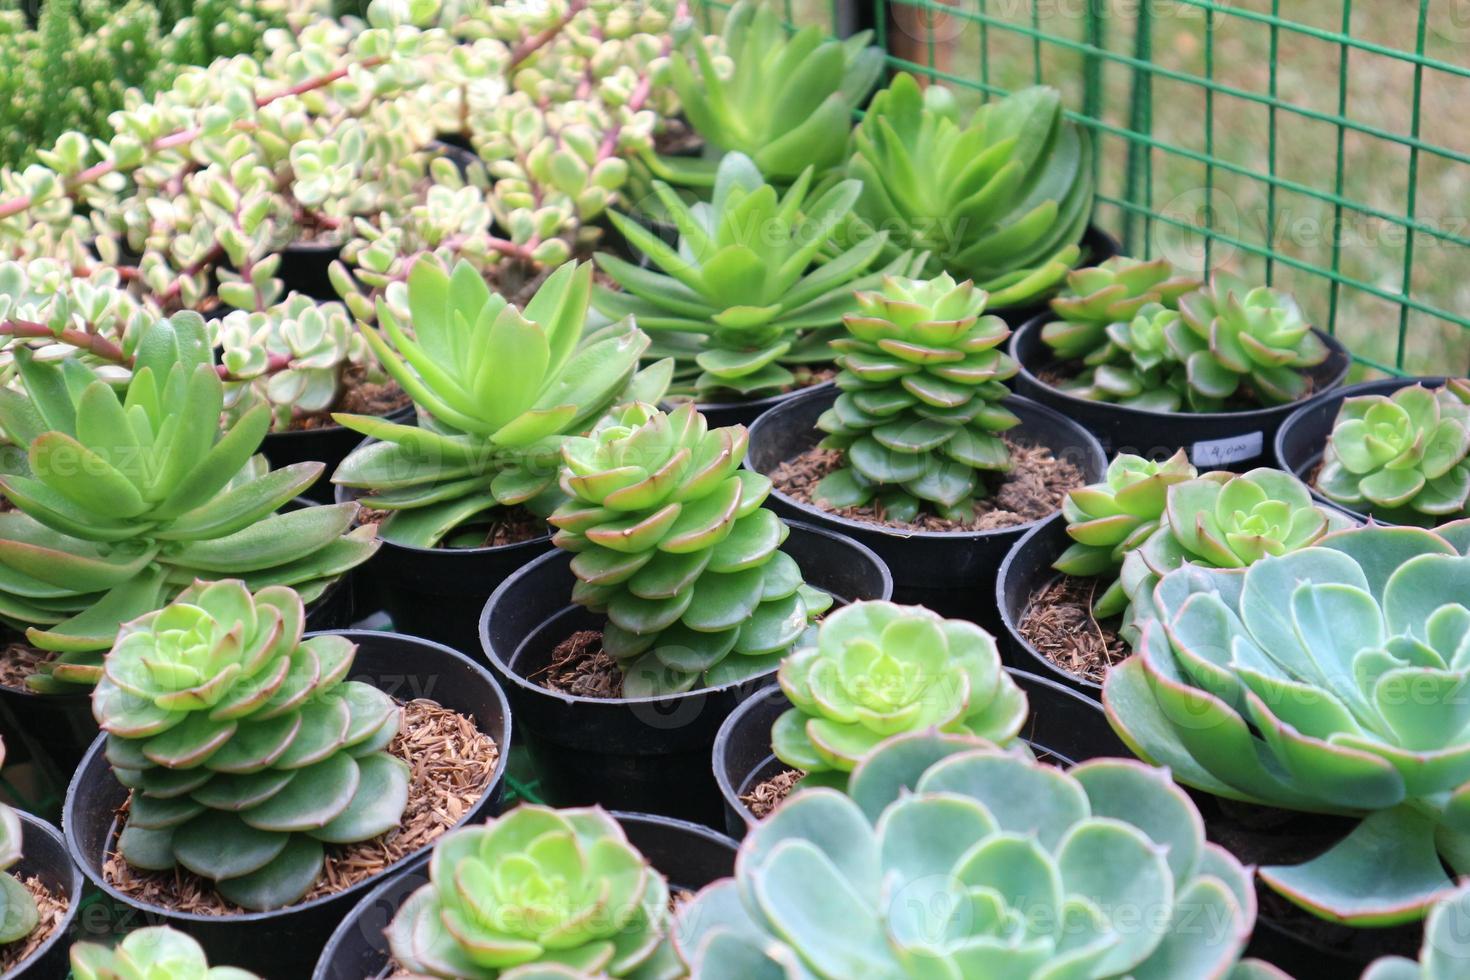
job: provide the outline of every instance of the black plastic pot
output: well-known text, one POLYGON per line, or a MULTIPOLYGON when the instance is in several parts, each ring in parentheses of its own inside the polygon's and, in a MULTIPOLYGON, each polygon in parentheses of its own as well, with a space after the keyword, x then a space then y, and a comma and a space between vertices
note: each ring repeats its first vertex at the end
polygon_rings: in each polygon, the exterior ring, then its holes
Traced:
POLYGON ((1094 401, 1068 394, 1041 381, 1039 376, 1054 360, 1050 350, 1041 340, 1041 329, 1051 317, 1045 312, 1029 320, 1013 334, 1009 350, 1021 367, 1012 384, 1017 392, 1061 412, 1086 428, 1099 439, 1110 458, 1124 452, 1160 459, 1183 447, 1197 468, 1243 470, 1271 464, 1271 449, 1277 430, 1290 414, 1342 385, 1350 366, 1349 353, 1336 339, 1319 330, 1314 332, 1329 347, 1329 358, 1310 371, 1312 400, 1246 411, 1210 413, 1159 412, 1094 401))
POLYGON ((462 176, 466 176, 475 165, 481 163, 481 159, 465 136, 457 134, 444 134, 429 142, 428 148, 452 161, 462 176))
MULTIPOLYGON (((101 865, 118 829, 114 811, 127 799, 127 790, 117 782, 103 754, 105 740, 99 737, 88 751, 69 788, 62 822, 70 853, 90 881, 119 907, 123 922, 102 925, 112 931, 125 931, 145 925, 167 924, 190 934, 204 946, 212 963, 245 968, 266 977, 307 977, 323 943, 348 911, 367 893, 428 849, 413 852, 384 873, 331 895, 278 910, 223 916, 212 916, 177 912, 128 898, 106 881, 101 865)), ((479 821, 499 812, 512 737, 510 708, 500 688, 484 668, 451 648, 395 633, 350 630, 341 632, 359 646, 349 678, 371 684, 401 701, 425 697, 474 719, 478 729, 494 738, 500 750, 499 761, 485 793, 455 826, 479 821)))
MULTIPOLYGON (((429 881, 427 854, 393 879, 378 886, 351 911, 328 940, 311 980, 365 980, 387 976, 391 957, 383 932, 406 898, 429 881)), ((696 891, 715 880, 733 875, 736 842, 703 826, 664 817, 615 811, 613 815, 619 821, 633 846, 668 880, 671 889, 696 891)))
MULTIPOLYGON (((1279 467, 1292 473, 1311 486, 1311 478, 1320 463, 1335 421, 1346 398, 1374 395, 1388 396, 1402 388, 1418 383, 1433 388, 1442 387, 1446 379, 1442 377, 1409 377, 1377 380, 1340 388, 1297 409, 1282 423, 1275 436, 1274 449, 1279 467)), ((1365 523, 1370 516, 1330 500, 1313 489, 1312 494, 1319 502, 1340 510, 1365 523)))
POLYGON ((332 262, 338 259, 341 253, 340 242, 293 242, 281 251, 281 263, 276 276, 283 281, 285 293, 298 292, 320 301, 337 301, 341 298, 331 282, 328 270, 332 262))
MULTIPOLYGON (((1080 242, 1082 255, 1075 267, 1084 268, 1097 265, 1110 258, 1123 254, 1123 248, 1120 242, 1112 235, 1093 224, 1089 223, 1080 242)), ((999 315, 1014 329, 1048 310, 1048 301, 1044 301, 1013 308, 1000 308, 987 311, 999 315)))
MULTIPOLYGON (((568 602, 574 582, 568 553, 557 552, 539 558, 508 579, 490 596, 480 623, 482 645, 493 671, 506 688, 540 780, 540 795, 558 806, 598 803, 610 808, 662 814, 720 826, 720 797, 709 770, 709 751, 723 719, 743 700, 773 680, 774 672, 740 683, 675 695, 630 699, 600 699, 560 694, 526 678, 545 665, 557 644, 578 630, 600 628, 602 618, 568 602)), ((830 531, 794 523, 782 549, 799 563, 808 582, 845 601, 889 598, 892 582, 880 559, 865 547, 830 531)))
POLYGON ((750 426, 766 412, 794 398, 816 391, 835 391, 834 382, 827 381, 819 384, 755 400, 707 403, 699 403, 696 407, 705 418, 710 428, 714 428, 739 424, 750 426))
MULTIPOLYGON (((773 688, 749 699, 729 715, 717 734, 712 751, 712 766, 724 807, 724 827, 737 840, 755 820, 741 799, 758 785, 788 769, 771 751, 771 725, 791 705, 781 688, 773 688)), ((1099 756, 1133 757, 1109 725, 1099 704, 1054 681, 1025 671, 1007 667, 1007 672, 1027 695, 1031 715, 1021 735, 1039 756, 1054 764, 1066 766, 1099 756)))
MULTIPOLYGON (((263 440, 260 451, 268 460, 273 470, 301 462, 321 462, 325 467, 321 477, 300 496, 314 503, 333 503, 336 495, 329 478, 340 464, 363 440, 362 434, 343 426, 334 424, 318 428, 271 432, 263 440)), ((414 417, 414 407, 410 404, 387 414, 385 418, 389 421, 406 424, 411 423, 414 417)))
MULTIPOLYGON (((938 532, 892 528, 843 517, 791 497, 777 488, 770 494, 770 506, 779 513, 837 531, 873 549, 889 567, 895 580, 894 599, 899 603, 923 605, 945 616, 973 620, 995 632, 997 619, 993 604, 993 576, 1010 547, 1031 525, 984 531, 938 532)), ((768 476, 782 463, 815 446, 824 434, 815 427, 818 416, 837 398, 835 387, 800 393, 765 414, 751 428, 746 466, 768 476)), ((1097 441, 1080 426, 1048 408, 1012 395, 1002 403, 1020 417, 1023 424, 1011 432, 1051 450, 1056 457, 1074 462, 1088 483, 1102 479, 1107 462, 1097 441)))
POLYGON ((54 980, 67 976, 71 931, 82 902, 83 877, 69 855, 62 835, 50 824, 26 812, 17 811, 22 831, 22 858, 6 872, 20 879, 37 877, 53 895, 66 897, 67 908, 60 923, 31 956, 6 972, 0 980, 54 980))

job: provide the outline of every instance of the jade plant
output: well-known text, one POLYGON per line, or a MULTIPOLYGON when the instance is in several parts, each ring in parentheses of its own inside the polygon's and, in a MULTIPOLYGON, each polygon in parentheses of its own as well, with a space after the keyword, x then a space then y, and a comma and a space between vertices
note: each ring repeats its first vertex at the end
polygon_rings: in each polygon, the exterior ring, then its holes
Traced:
POLYGON ((716 882, 679 910, 674 930, 675 948, 699 980, 795 976, 842 980, 855 977, 1223 977, 1232 975, 1255 921, 1256 903, 1248 872, 1223 849, 1206 841, 1195 805, 1164 771, 1116 758, 1090 761, 1065 772, 974 738, 930 732, 897 736, 880 746, 853 770, 847 797, 827 787, 799 793, 750 831, 740 846, 735 878, 716 882))
POLYGON ((119 624, 159 608, 198 578, 232 573, 254 587, 290 585, 312 602, 337 578, 372 555, 377 546, 371 527, 349 531, 357 507, 351 504, 279 510, 321 475, 321 463, 298 463, 272 472, 255 453, 269 426, 269 411, 263 404, 220 426, 225 390, 199 315, 187 312, 149 324, 140 337, 125 388, 119 392, 93 368, 75 358, 44 363, 23 346, 14 352, 20 388, 0 388, 0 425, 14 446, 0 471, 0 489, 15 509, 0 515, 0 618, 26 629, 31 644, 60 654, 27 682, 39 692, 72 691, 99 678, 101 654, 113 644, 119 624))
POLYGON ((1423 944, 1417 962, 1394 956, 1382 958, 1374 962, 1364 974, 1362 980, 1453 980, 1470 972, 1470 943, 1467 939, 1467 929, 1470 925, 1470 883, 1459 887, 1432 907, 1426 919, 1423 944))
MULTIPOLYGON (((0 946, 25 938, 39 923, 39 914, 34 897, 21 881, 7 871, 22 859, 23 828, 16 810, 0 802, 0 946)), ((4 760, 4 744, 0 741, 0 765, 4 760)))
POLYGON ((71 975, 76 980, 261 980, 255 974, 233 967, 209 966, 204 950, 191 936, 166 926, 139 928, 130 932, 114 947, 88 942, 75 943, 70 950, 71 975))
MULTIPOLYGON (((592 274, 591 264, 567 264, 553 272, 521 311, 491 290, 469 262, 459 262, 450 274, 429 257, 416 262, 407 285, 408 320, 402 321, 386 301, 378 304, 380 331, 364 325, 362 333, 385 370, 415 401, 421 425, 403 425, 368 416, 335 414, 336 421, 378 441, 358 447, 332 476, 337 484, 365 491, 364 502, 391 514, 379 527, 384 540, 413 547, 433 547, 488 510, 523 505, 544 516, 559 502, 556 485, 559 452, 564 439, 586 430, 628 391, 648 339, 628 320, 583 337, 592 274)), ((663 388, 654 374, 634 389, 656 400, 663 388)))
POLYGON ((323 633, 303 640, 304 607, 299 595, 287 587, 269 586, 254 593, 240 580, 194 583, 166 607, 122 625, 92 696, 93 713, 106 736, 106 757, 120 783, 132 790, 125 824, 116 849, 130 866, 154 872, 183 868, 213 881, 221 897, 252 911, 282 907, 301 899, 319 879, 326 845, 369 840, 397 827, 408 799, 409 765, 385 751, 399 727, 400 713, 392 699, 371 685, 347 680, 357 648, 343 636, 323 633))
POLYGON ((1065 118, 1059 92, 1048 87, 1030 87, 983 106, 963 125, 953 94, 939 84, 921 90, 916 78, 903 72, 874 97, 852 137, 854 151, 845 174, 861 182, 862 191, 853 210, 856 221, 849 231, 858 238, 884 230, 890 250, 911 249, 929 253, 925 273, 932 276, 944 271, 972 280, 989 294, 992 308, 1010 308, 1038 302, 1058 287, 1081 257, 1079 242, 1087 226, 1093 202, 1092 147, 1087 134, 1065 118))
POLYGON ((1439 531, 1374 525, 1331 533, 1304 550, 1264 557, 1244 569, 1183 566, 1160 579, 1134 656, 1109 672, 1103 694, 1110 721, 1137 755, 1169 768, 1178 781, 1218 796, 1292 810, 1364 817, 1356 829, 1326 852, 1300 865, 1261 868, 1260 877, 1283 896, 1324 918, 1368 927, 1417 920, 1452 884, 1441 861, 1462 874, 1470 869, 1470 748, 1464 692, 1470 681, 1470 522, 1455 522, 1439 531))
POLYGON ((849 772, 882 741, 899 733, 929 729, 970 734, 1002 745, 1014 739, 1028 715, 1025 695, 1004 670, 992 636, 971 622, 945 619, 927 609, 872 601, 851 604, 829 615, 817 629, 816 644, 798 649, 782 661, 777 680, 794 706, 781 715, 772 728, 772 751, 783 763, 805 773, 802 788, 821 784, 843 789, 849 772))
POLYGON ((445 835, 434 847, 428 867, 430 881, 409 896, 386 929, 394 960, 415 974, 454 980, 529 980, 541 977, 629 977, 652 980, 682 976, 667 940, 670 892, 664 879, 631 844, 615 819, 598 807, 560 810, 525 803, 504 815, 445 835))
MULTIPOLYGON (((843 315, 858 308, 852 292, 876 285, 880 275, 872 270, 886 239, 880 232, 818 263, 833 230, 846 219, 862 188, 856 180, 842 180, 819 192, 812 188, 813 170, 809 166, 783 194, 768 183, 748 157, 732 151, 720 163, 711 202, 684 203, 665 183, 654 184, 679 230, 679 245, 671 246, 637 222, 615 211, 608 215, 632 246, 652 263, 653 270, 603 252, 595 256, 599 265, 622 289, 597 288, 593 304, 605 317, 631 317, 655 338, 650 354, 678 358, 677 393, 696 394, 705 402, 731 392, 744 396, 775 394, 798 383, 796 373, 831 360, 827 342, 836 334, 843 315)), ((882 270, 899 272, 913 262, 902 255, 882 270)))
POLYGON ((1199 288, 1201 282, 1177 274, 1165 259, 1146 261, 1124 256, 1114 256, 1095 266, 1075 270, 1067 274, 1065 287, 1049 302, 1051 311, 1059 318, 1042 326, 1041 338, 1060 360, 1080 359, 1105 345, 1107 328, 1112 324, 1131 321, 1146 305, 1157 304, 1166 309, 1176 309, 1180 297, 1199 288))
POLYGON ((1398 523, 1429 524, 1466 515, 1470 491, 1470 397, 1448 385, 1435 391, 1416 383, 1399 389, 1390 395, 1365 395, 1344 399, 1326 447, 1315 487, 1325 496, 1338 503, 1372 513, 1376 518, 1398 523))
POLYGON ((1002 319, 983 314, 988 296, 968 281, 958 285, 946 274, 925 282, 887 275, 878 291, 856 293, 857 311, 843 316, 846 335, 832 341, 841 370, 836 382, 841 393, 816 424, 827 434, 820 446, 842 452, 844 466, 823 478, 815 491, 816 500, 832 508, 860 506, 877 499, 888 517, 912 522, 926 504, 944 517, 962 520, 973 518, 975 498, 987 493, 981 474, 1011 469, 1010 452, 1000 433, 1019 424, 1019 419, 999 402, 1010 394, 1003 382, 1017 372, 1016 362, 999 347, 1010 334, 1002 319))
POLYGON ((573 553, 574 602, 607 615, 602 649, 622 667, 624 697, 649 696, 733 683, 773 669, 833 599, 805 583, 796 561, 779 550, 790 529, 763 504, 771 489, 770 479, 742 467, 749 437, 743 425, 711 429, 689 402, 668 414, 637 402, 606 418, 588 437, 569 439, 563 449, 562 489, 570 499, 551 514, 555 545, 573 553))

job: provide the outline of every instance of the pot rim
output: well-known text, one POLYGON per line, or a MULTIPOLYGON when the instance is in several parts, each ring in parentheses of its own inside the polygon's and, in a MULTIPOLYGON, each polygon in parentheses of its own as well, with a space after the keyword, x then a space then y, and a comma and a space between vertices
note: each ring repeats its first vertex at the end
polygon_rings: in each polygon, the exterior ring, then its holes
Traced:
MULTIPOLYGON (((997 571, 995 585, 995 598, 1002 625, 1018 645, 1037 661, 1039 667, 1048 667, 1066 678, 1086 692, 1096 692, 1096 699, 1101 697, 1102 684, 1085 678, 1066 670, 1048 659, 1020 633, 1019 625, 1012 617, 1005 601, 1005 585, 1016 557, 1023 548, 1049 529, 1053 521, 1064 520, 1064 516, 1059 512, 1031 526, 1006 555, 997 571)), ((1045 679, 1054 680, 1043 674, 1037 674, 1045 679)))
MULTIPOLYGON (((63 804, 62 831, 67 852, 72 862, 91 883, 117 902, 180 922, 209 924, 261 922, 317 909, 365 892, 396 876, 413 862, 425 856, 443 834, 373 875, 339 891, 276 909, 219 915, 182 912, 127 896, 108 882, 102 873, 94 874, 89 863, 79 860, 73 842, 76 836, 74 825, 79 818, 75 802, 81 779, 104 749, 107 733, 100 733, 87 750, 69 783, 63 804)), ((502 713, 504 737, 496 741, 500 756, 480 799, 490 796, 503 781, 508 767, 512 736, 512 719, 508 699, 493 675, 481 665, 453 648, 430 640, 394 632, 349 629, 310 632, 303 637, 327 634, 377 638, 426 645, 449 655, 489 684, 502 713)), ((103 758, 102 767, 106 778, 116 779, 111 767, 103 758)), ((443 833, 466 824, 467 814, 443 833)))
MULTIPOLYGON (((702 414, 713 411, 758 410, 763 412, 772 408, 787 400, 801 396, 807 392, 835 387, 835 383, 832 379, 789 391, 767 396, 757 399, 711 402, 695 401, 695 410, 702 414)), ((681 402, 686 399, 676 399, 681 402)))
POLYGON ((45 940, 26 958, 18 963, 2 976, 7 979, 16 976, 28 966, 34 964, 51 950, 64 938, 69 938, 74 921, 82 905, 82 897, 86 882, 81 871, 72 857, 70 849, 62 833, 53 824, 17 807, 11 807, 22 823, 22 839, 28 830, 33 830, 47 837, 60 849, 66 860, 66 868, 61 870, 62 876, 67 878, 66 898, 68 906, 60 921, 45 940))

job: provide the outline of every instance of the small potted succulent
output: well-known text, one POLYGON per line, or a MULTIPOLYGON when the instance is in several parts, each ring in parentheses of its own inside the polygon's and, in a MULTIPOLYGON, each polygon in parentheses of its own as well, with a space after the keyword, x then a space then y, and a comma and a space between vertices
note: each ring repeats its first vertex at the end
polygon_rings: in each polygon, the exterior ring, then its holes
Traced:
POLYGON ((671 980, 686 976, 667 939, 672 907, 690 893, 734 872, 735 843, 701 826, 667 818, 589 808, 558 810, 527 803, 497 819, 448 833, 430 854, 365 898, 342 923, 322 953, 312 980, 350 980, 383 975, 395 967, 424 977, 473 980, 631 976, 640 980, 671 980))
POLYGON ((1279 426, 1305 400, 1340 386, 1349 368, 1348 353, 1336 339, 1311 326, 1290 294, 1221 272, 1204 285, 1177 275, 1165 260, 1143 261, 1121 256, 1069 274, 1065 290, 1051 301, 1051 312, 1041 312, 1016 331, 1010 349, 1018 364, 1017 391, 1083 422, 1111 454, 1166 455, 1181 448, 1198 468, 1240 467, 1269 454, 1279 426))
POLYGON ((115 947, 89 942, 75 943, 70 950, 71 976, 76 980, 227 980, 262 980, 256 974, 235 967, 210 965, 203 948, 189 935, 167 926, 152 926, 130 931, 115 947))
POLYGON ((453 822, 423 811, 458 813, 463 821, 494 811, 507 748, 508 712, 498 689, 483 671, 447 648, 392 634, 304 633, 304 605, 296 591, 276 585, 253 592, 239 580, 194 583, 167 607, 123 625, 91 698, 102 734, 84 758, 67 795, 64 821, 71 854, 95 885, 126 907, 187 928, 216 959, 229 959, 268 975, 298 975, 338 920, 380 873, 413 856, 453 822), (463 753, 466 770, 420 765, 418 753, 463 753), (291 942, 259 943, 266 936, 293 937, 291 942), (406 677, 422 684, 410 692, 402 691, 406 677))
POLYGON ((1046 408, 1010 394, 1003 382, 1015 373, 1015 362, 1000 348, 1009 332, 1001 318, 986 313, 987 294, 973 285, 942 274, 928 281, 886 275, 874 290, 856 293, 854 311, 843 316, 845 335, 831 342, 840 370, 834 387, 804 392, 769 411, 752 427, 749 466, 774 480, 773 506, 784 514, 847 534, 876 551, 896 574, 898 600, 926 605, 945 615, 990 623, 988 581, 1007 550, 1027 525, 1056 511, 1066 491, 1100 478, 1106 463, 1095 440, 1076 424, 1046 408))
POLYGON ((713 428, 687 403, 668 415, 644 404, 633 404, 600 423, 589 436, 565 441, 560 486, 569 499, 551 515, 558 552, 541 557, 506 579, 487 604, 481 622, 482 644, 493 668, 512 695, 546 792, 557 803, 591 802, 713 821, 719 804, 706 759, 719 723, 747 692, 770 680, 782 658, 834 601, 886 597, 892 582, 872 553, 839 536, 788 525, 764 506, 771 481, 741 467, 748 437, 743 426, 713 428))

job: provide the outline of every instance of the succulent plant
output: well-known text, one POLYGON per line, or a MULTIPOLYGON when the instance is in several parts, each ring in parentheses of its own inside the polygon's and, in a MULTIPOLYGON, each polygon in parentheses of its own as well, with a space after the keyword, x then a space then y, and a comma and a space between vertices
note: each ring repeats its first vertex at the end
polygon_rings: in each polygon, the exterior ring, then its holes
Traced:
POLYGON ((88 942, 75 943, 70 950, 71 976, 77 980, 261 980, 255 974, 233 967, 210 967, 202 947, 190 936, 166 926, 156 926, 132 930, 114 947, 88 942))
POLYGON ((900 733, 929 729, 970 734, 1004 745, 1019 733, 1027 713, 1027 699, 1003 668, 992 636, 971 622, 944 618, 924 608, 872 601, 851 604, 829 615, 817 629, 816 644, 796 650, 782 661, 777 680, 794 706, 779 717, 772 729, 772 751, 783 763, 804 772, 803 786, 828 785, 841 789, 859 761, 885 739, 900 733))
POLYGON ((102 370, 110 379, 123 380, 127 373, 111 362, 93 356, 87 348, 60 339, 66 335, 90 344, 98 337, 116 346, 123 356, 131 356, 144 329, 158 318, 157 306, 134 295, 116 268, 93 265, 80 274, 70 261, 42 257, 21 261, 0 262, 0 353, 0 375, 10 379, 15 373, 13 347, 25 345, 38 360, 49 361, 78 356, 102 370))
POLYGON ((790 531, 776 515, 762 506, 772 486, 768 478, 741 467, 749 438, 743 425, 708 430, 704 419, 689 402, 668 414, 638 402, 606 418, 589 436, 565 441, 561 488, 570 499, 550 516, 556 546, 575 553, 570 567, 577 578, 572 600, 609 617, 602 636, 603 648, 624 670, 623 696, 638 697, 685 691, 700 683, 715 687, 771 671, 833 599, 805 583, 796 561, 778 549, 790 531))
POLYGON ((845 173, 861 182, 862 191, 854 207, 858 234, 887 231, 889 248, 928 252, 926 275, 947 272, 970 279, 989 295, 992 309, 1035 303, 1059 286, 1082 255, 1078 245, 1089 220, 1093 198, 1092 149, 1088 135, 1064 117, 1059 92, 1048 87, 1031 87, 985 105, 962 127, 953 94, 938 84, 922 90, 913 76, 903 72, 875 96, 853 135, 854 151, 845 173))
POLYGON ((461 262, 448 274, 431 258, 415 264, 407 288, 408 324, 402 323, 386 302, 377 304, 382 333, 364 326, 363 333, 385 370, 411 395, 420 412, 420 426, 403 425, 368 416, 334 414, 336 421, 379 441, 358 447, 338 468, 333 478, 337 484, 370 491, 371 506, 392 512, 379 528, 386 541, 431 548, 460 525, 493 508, 524 504, 544 515, 556 504, 556 465, 563 440, 588 429, 628 389, 648 340, 629 320, 582 338, 593 271, 590 264, 564 265, 549 276, 522 311, 492 292, 470 263, 461 262))
POLYGON ((658 978, 681 975, 666 941, 670 894, 665 880, 630 843, 616 820, 599 807, 559 810, 526 803, 500 817, 446 834, 434 847, 429 864, 429 881, 406 900, 386 930, 395 961, 418 975, 469 980, 574 976, 658 978))
POLYGON ((741 845, 734 879, 715 882, 677 912, 675 946, 698 980, 771 976, 831 978, 874 977, 1225 977, 1238 960, 1255 921, 1255 900, 1249 875, 1229 853, 1205 840, 1201 818, 1186 794, 1162 771, 1119 759, 1097 759, 1064 772, 976 739, 930 732, 895 736, 859 763, 850 780, 849 797, 825 787, 799 793, 750 831, 741 845))
POLYGON ((827 434, 820 445, 843 452, 845 466, 825 477, 815 490, 817 499, 833 508, 863 505, 877 497, 889 517, 912 521, 926 502, 944 516, 965 519, 973 517, 973 499, 986 493, 978 474, 1010 469, 1010 451, 998 434, 1020 423, 1018 418, 999 402, 1010 393, 1002 382, 1017 372, 1015 360, 998 348, 1010 334, 1003 320, 982 314, 988 297, 969 282, 957 284, 946 274, 927 281, 885 276, 880 290, 855 294, 859 310, 842 317, 846 335, 832 342, 841 370, 836 382, 842 393, 816 424, 827 434))
POLYGON ((1201 287, 1200 281, 1177 275, 1165 259, 1146 261, 1124 256, 1114 256, 1095 266, 1075 270, 1067 274, 1065 287, 1050 302, 1051 310, 1060 318, 1042 326, 1041 337, 1060 360, 1080 359, 1107 343, 1106 331, 1110 324, 1130 321, 1148 304, 1157 304, 1170 311, 1176 309, 1180 297, 1201 287))
POLYGON ((740 0, 729 9, 720 39, 725 59, 712 52, 713 40, 695 35, 671 54, 669 78, 689 125, 716 151, 744 153, 769 180, 783 185, 797 179, 809 166, 822 174, 842 163, 854 113, 878 81, 884 62, 882 50, 870 45, 870 30, 842 40, 833 39, 815 24, 789 34, 774 5, 740 0))
MULTIPOLYGON (((33 895, 15 876, 6 872, 22 858, 23 828, 16 811, 0 802, 0 945, 17 941, 30 934, 39 922, 39 914, 33 895)), ((4 760, 4 744, 0 741, 0 765, 4 760)))
MULTIPOLYGON (((711 393, 768 394, 796 383, 790 367, 830 361, 827 341, 835 334, 844 314, 858 309, 852 292, 877 284, 879 275, 869 272, 885 242, 882 234, 863 240, 821 264, 816 262, 833 229, 847 217, 861 189, 855 180, 838 181, 819 195, 811 190, 812 171, 809 167, 783 194, 767 183, 748 156, 731 152, 720 163, 712 201, 687 205, 663 182, 654 184, 679 229, 679 245, 673 248, 637 222, 615 211, 609 214, 615 226, 658 272, 602 252, 595 259, 623 291, 599 287, 592 300, 598 312, 610 318, 631 317, 655 339, 649 354, 679 358, 679 393, 696 393, 707 400, 711 393)), ((898 271, 912 261, 902 255, 882 271, 898 271)))
POLYGON ((1426 918, 1423 945, 1417 962, 1401 957, 1384 957, 1374 962, 1364 974, 1362 980, 1453 980, 1470 970, 1470 943, 1466 943, 1467 928, 1470 924, 1470 883, 1460 887, 1434 904, 1426 918))
POLYGON ((1451 885, 1440 856, 1461 874, 1470 868, 1470 755, 1464 692, 1470 680, 1470 643, 1467 639, 1470 523, 1456 522, 1435 533, 1423 529, 1372 525, 1328 534, 1306 549, 1263 557, 1244 569, 1179 568, 1160 579, 1132 658, 1110 671, 1103 689, 1109 719, 1132 749, 1146 760, 1168 766, 1177 780, 1215 795, 1293 810, 1364 816, 1363 822, 1337 845, 1303 865, 1261 868, 1260 877, 1282 895, 1322 917, 1357 925, 1386 925, 1417 918, 1451 885))
POLYGON ((198 314, 185 312, 150 324, 140 337, 127 386, 120 395, 97 371, 73 358, 57 364, 39 362, 25 347, 14 351, 21 389, 0 388, 0 425, 16 447, 0 472, 0 489, 16 508, 0 519, 0 617, 27 630, 31 644, 61 653, 27 682, 36 690, 54 693, 97 681, 102 652, 112 645, 120 623, 157 609, 197 578, 224 572, 241 576, 252 587, 291 585, 312 602, 340 575, 368 559, 378 547, 371 527, 348 532, 357 506, 349 504, 276 512, 321 475, 321 463, 300 463, 270 472, 263 458, 252 458, 269 424, 269 409, 260 405, 220 428, 225 389, 198 314))
POLYGON ((1194 411, 1219 411, 1245 387, 1251 400, 1267 406, 1299 400, 1311 387, 1302 370, 1322 363, 1329 357, 1329 349, 1314 333, 1292 296, 1266 286, 1253 287, 1237 277, 1217 272, 1205 287, 1179 299, 1180 318, 1166 329, 1166 339, 1174 357, 1185 365, 1189 390, 1186 398, 1194 411))
POLYGON ((222 897, 252 911, 282 907, 301 899, 317 881, 326 844, 369 840, 397 827, 408 799, 409 765, 384 751, 399 728, 400 712, 390 697, 367 684, 347 680, 357 647, 340 634, 319 634, 303 640, 304 605, 292 589, 271 585, 253 594, 241 580, 194 583, 166 607, 122 625, 92 697, 93 713, 106 736, 106 757, 119 781, 132 790, 127 820, 116 846, 131 866, 147 870, 185 869, 212 880, 222 897))
POLYGON ((1132 319, 1109 324, 1105 331, 1105 343, 1083 358, 1084 369, 1076 377, 1059 384, 1061 390, 1087 399, 1115 403, 1148 411, 1174 412, 1200 404, 1213 409, 1215 403, 1199 403, 1190 385, 1186 365, 1176 359, 1167 337, 1180 319, 1180 313, 1152 303, 1143 307, 1132 319))
POLYGON ((1470 407, 1449 387, 1434 390, 1416 384, 1401 388, 1389 395, 1364 395, 1344 399, 1326 448, 1315 486, 1324 496, 1344 505, 1372 512, 1375 517, 1400 523, 1427 524, 1465 514, 1470 491, 1470 407))

